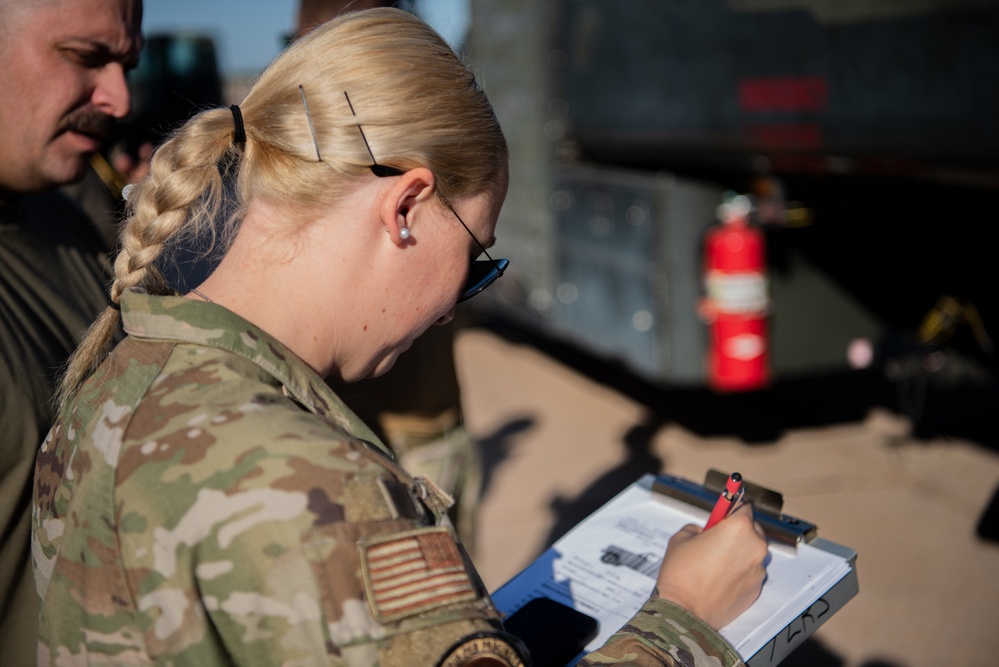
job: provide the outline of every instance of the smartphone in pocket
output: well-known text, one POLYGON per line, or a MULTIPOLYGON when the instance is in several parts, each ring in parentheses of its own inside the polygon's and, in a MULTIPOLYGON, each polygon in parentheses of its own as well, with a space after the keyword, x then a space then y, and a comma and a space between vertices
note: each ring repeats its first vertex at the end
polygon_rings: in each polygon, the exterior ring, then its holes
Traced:
POLYGON ((580 654, 598 633, 599 623, 595 618, 548 598, 540 597, 530 601, 510 616, 504 623, 506 631, 522 640, 530 651, 533 667, 563 667, 580 654))

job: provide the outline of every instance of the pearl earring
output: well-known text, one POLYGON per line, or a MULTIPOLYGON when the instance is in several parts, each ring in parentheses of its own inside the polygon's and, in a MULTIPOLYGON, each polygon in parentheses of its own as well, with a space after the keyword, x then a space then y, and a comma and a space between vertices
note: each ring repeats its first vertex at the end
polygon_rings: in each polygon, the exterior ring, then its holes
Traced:
POLYGON ((401 227, 400 230, 399 235, 402 240, 407 240, 410 236, 410 230, 406 227, 401 227))

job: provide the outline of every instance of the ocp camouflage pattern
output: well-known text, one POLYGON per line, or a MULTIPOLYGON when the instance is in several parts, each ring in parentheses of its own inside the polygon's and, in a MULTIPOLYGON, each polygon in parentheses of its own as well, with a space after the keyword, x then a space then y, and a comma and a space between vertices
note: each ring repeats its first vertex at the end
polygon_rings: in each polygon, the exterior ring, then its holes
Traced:
MULTIPOLYGON (((517 665, 518 642, 503 634, 499 616, 451 529, 439 520, 446 505, 433 488, 397 467, 388 451, 314 372, 271 336, 222 307, 173 296, 152 296, 133 290, 122 297, 122 320, 128 335, 64 409, 39 452, 35 478, 32 555, 40 604, 39 664, 288 665, 433 665, 473 638, 491 637, 492 645, 510 645, 510 651, 470 657, 476 664, 517 665)), ((657 662, 631 664, 717 664, 717 634, 661 632, 675 617, 687 624, 683 610, 665 610, 654 600, 590 664, 620 664, 639 649, 662 655, 657 662), (682 636, 681 644, 663 649, 662 637, 682 636)))
POLYGON ((600 651, 590 654, 580 662, 579 666, 594 667, 626 665, 640 667, 666 666, 673 667, 727 667, 744 665, 742 659, 732 646, 714 630, 697 617, 671 602, 653 596, 629 622, 610 638, 600 651))

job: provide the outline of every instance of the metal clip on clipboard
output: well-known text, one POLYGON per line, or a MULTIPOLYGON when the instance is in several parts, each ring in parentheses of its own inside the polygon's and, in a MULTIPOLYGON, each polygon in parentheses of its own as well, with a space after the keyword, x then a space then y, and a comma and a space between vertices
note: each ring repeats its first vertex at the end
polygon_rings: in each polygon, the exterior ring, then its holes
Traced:
MULTIPOLYGON (((817 526, 783 513, 784 498, 782 494, 743 479, 743 486, 745 490, 744 501, 753 504, 755 522, 760 524, 768 538, 776 542, 796 547, 802 542, 811 543, 817 536, 817 526)), ((704 484, 699 485, 688 480, 665 474, 656 475, 652 486, 652 490, 669 498, 706 510, 710 512, 723 489, 728 478, 728 474, 711 468, 707 473, 704 484)))

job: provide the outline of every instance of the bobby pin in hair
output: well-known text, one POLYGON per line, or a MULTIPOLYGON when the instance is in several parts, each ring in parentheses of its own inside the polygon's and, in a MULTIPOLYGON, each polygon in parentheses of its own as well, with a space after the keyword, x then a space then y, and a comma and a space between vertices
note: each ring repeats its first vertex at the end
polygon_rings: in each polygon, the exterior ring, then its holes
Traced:
MULTIPOLYGON (((368 142, 362 127, 359 122, 357 127, 371 159, 373 164, 368 167, 376 176, 381 177, 395 176, 400 175, 405 172, 398 169, 384 165, 378 163, 368 142)), ((352 114, 356 120, 356 114, 346 91, 344 91, 345 97, 352 114)))
MULTIPOLYGON (((370 157, 371 157, 373 163, 376 165, 378 164, 368 143, 366 137, 359 123, 358 128, 370 157)), ((356 118, 356 113, 349 98, 347 91, 344 91, 344 95, 353 116, 356 118)))
POLYGON ((303 86, 300 83, 299 88, 303 104, 314 143, 318 161, 322 162, 320 152, 316 135, 309 110, 303 86))

